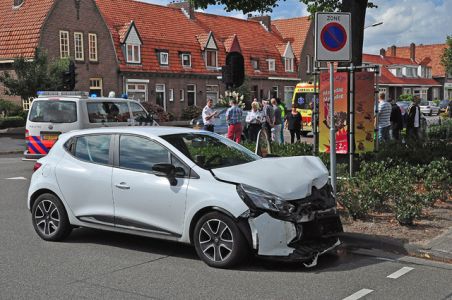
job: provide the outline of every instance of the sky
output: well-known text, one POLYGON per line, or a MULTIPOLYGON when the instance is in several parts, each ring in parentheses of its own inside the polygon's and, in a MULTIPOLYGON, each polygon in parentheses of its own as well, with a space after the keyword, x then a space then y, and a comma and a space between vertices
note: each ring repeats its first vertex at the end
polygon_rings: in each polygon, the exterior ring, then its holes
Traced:
MULTIPOLYGON (((381 26, 365 28, 364 43, 364 52, 374 54, 379 53, 379 48, 387 48, 392 45, 406 46, 413 42, 416 44, 429 44, 444 43, 447 35, 452 35, 452 0, 372 0, 379 8, 367 9, 366 20, 366 26, 379 22, 384 22, 381 26)), ((284 1, 279 1, 279 6, 275 8, 271 14, 272 19, 290 18, 309 15, 305 5, 297 0, 288 0, 284 1)), ((226 12, 222 6, 215 5, 207 8, 204 12, 223 15, 239 18, 247 18, 240 11, 226 12)), ((142 1, 162 5, 167 5, 171 0, 140 0, 142 1)))

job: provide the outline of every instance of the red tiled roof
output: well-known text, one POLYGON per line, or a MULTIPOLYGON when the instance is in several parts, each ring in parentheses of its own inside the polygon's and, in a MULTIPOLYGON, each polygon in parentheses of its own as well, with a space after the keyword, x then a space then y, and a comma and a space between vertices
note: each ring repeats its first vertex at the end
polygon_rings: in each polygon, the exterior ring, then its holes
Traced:
MULTIPOLYGON (((435 77, 445 77, 445 68, 440 63, 442 55, 444 50, 447 46, 446 44, 432 44, 428 45, 415 45, 415 58, 417 62, 424 62, 428 66, 432 67, 432 75, 435 77), (430 58, 430 62, 427 62, 426 58, 430 58)), ((410 46, 404 46, 402 47, 397 47, 396 52, 397 56, 401 57, 410 58, 410 46)))
POLYGON ((372 64, 376 64, 381 65, 381 75, 379 78, 379 83, 384 85, 388 85, 425 86, 441 86, 436 80, 427 78, 418 78, 398 77, 394 76, 388 69, 388 65, 389 66, 397 64, 407 65, 418 65, 414 63, 409 59, 400 58, 396 57, 392 57, 368 54, 363 54, 363 62, 372 64), (408 62, 404 64, 403 61, 408 62))
POLYGON ((128 22, 121 26, 116 26, 117 30, 120 40, 121 43, 124 43, 126 36, 129 31, 130 28, 132 24, 132 21, 128 22))
POLYGON ((301 52, 306 41, 309 29, 311 25, 311 21, 309 17, 300 17, 296 18, 276 20, 271 21, 274 26, 284 39, 291 39, 292 46, 296 57, 299 62, 300 60, 301 52))
POLYGON ((286 77, 297 77, 295 73, 286 73, 281 60, 281 56, 276 47, 282 40, 279 34, 266 31, 259 22, 195 12, 194 19, 190 19, 178 8, 162 6, 130 0, 95 0, 112 34, 120 66, 121 71, 165 72, 192 73, 220 73, 217 71, 207 70, 202 55, 202 49, 206 44, 210 32, 212 32, 219 49, 218 56, 218 67, 225 63, 226 51, 232 42, 231 37, 236 35, 243 55, 245 59, 245 69, 248 75, 258 76, 267 75, 286 77), (124 25, 132 20, 134 21, 143 43, 141 51, 142 55, 142 65, 127 64, 124 58, 120 36, 124 25), (169 66, 160 66, 154 49, 169 49, 169 66), (180 63, 179 51, 190 52, 192 57, 192 68, 183 68, 180 63), (274 58, 276 62, 276 72, 268 72, 265 62, 266 58, 274 58), (261 59, 261 72, 255 72, 251 66, 250 57, 261 59))
POLYGON ((28 58, 32 58, 38 45, 40 36, 40 31, 54 3, 54 0, 30 0, 26 1, 19 7, 13 8, 13 0, 0 0, 0 60, 11 59, 21 56, 28 58))

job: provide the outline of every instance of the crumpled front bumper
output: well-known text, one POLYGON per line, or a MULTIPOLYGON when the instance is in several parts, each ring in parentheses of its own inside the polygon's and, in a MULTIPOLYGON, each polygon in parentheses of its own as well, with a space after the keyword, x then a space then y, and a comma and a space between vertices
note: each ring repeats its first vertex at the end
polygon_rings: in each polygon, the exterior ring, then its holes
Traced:
POLYGON ((267 213, 263 213, 255 217, 249 217, 248 222, 250 226, 253 248, 259 256, 275 259, 294 261, 301 261, 308 267, 312 267, 316 265, 318 256, 334 249, 341 244, 337 234, 343 231, 341 222, 335 208, 313 212, 307 216, 303 217, 303 221, 297 223, 292 221, 287 221, 278 219, 271 216, 267 213))

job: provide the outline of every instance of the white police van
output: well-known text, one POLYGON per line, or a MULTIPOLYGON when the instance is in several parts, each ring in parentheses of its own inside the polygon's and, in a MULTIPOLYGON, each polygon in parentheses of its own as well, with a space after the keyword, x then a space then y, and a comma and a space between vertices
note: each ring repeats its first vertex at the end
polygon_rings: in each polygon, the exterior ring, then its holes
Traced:
POLYGON ((39 158, 46 155, 52 147, 60 134, 74 130, 100 127, 121 126, 159 126, 139 102, 121 98, 93 97, 88 97, 88 92, 54 91, 47 91, 45 92, 38 92, 38 98, 33 100, 27 117, 25 139, 26 137, 27 148, 24 154, 25 158, 39 158))

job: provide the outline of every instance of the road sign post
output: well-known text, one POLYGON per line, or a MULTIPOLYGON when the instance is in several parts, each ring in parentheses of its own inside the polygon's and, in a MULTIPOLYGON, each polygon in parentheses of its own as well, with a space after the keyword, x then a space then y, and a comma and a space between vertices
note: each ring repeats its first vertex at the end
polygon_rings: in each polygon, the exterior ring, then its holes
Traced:
POLYGON ((346 62, 351 60, 351 41, 350 37, 351 17, 350 13, 322 13, 315 14, 315 57, 316 61, 320 61, 329 62, 330 66, 329 70, 330 74, 330 106, 329 110, 330 138, 330 168, 331 184, 335 196, 337 188, 336 183, 337 174, 336 173, 336 135, 334 107, 334 62, 346 62))

